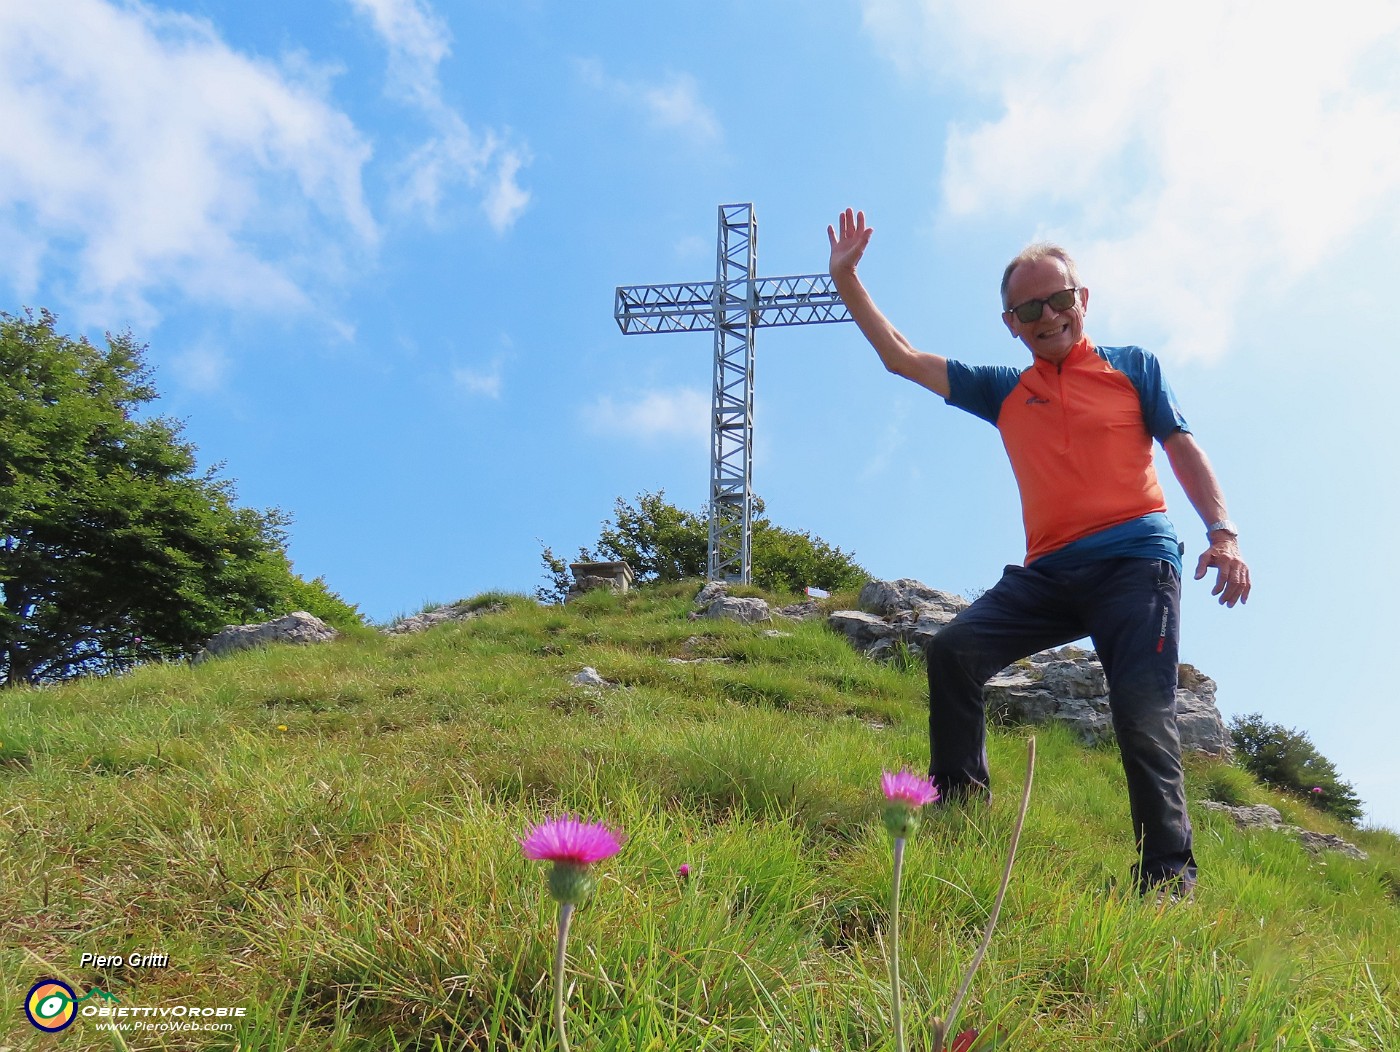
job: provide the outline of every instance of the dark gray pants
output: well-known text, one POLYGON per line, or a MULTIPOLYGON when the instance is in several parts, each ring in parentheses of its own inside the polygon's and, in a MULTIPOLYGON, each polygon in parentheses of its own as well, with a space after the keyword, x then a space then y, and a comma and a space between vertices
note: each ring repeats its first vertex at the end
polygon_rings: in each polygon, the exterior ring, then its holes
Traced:
POLYGON ((1123 557, 1062 568, 1007 566, 1002 579, 945 627, 926 646, 930 692, 931 777, 947 800, 986 792, 990 781, 986 756, 984 683, 1014 660, 1090 636, 1106 673, 1112 718, 1126 776, 1132 822, 1141 864, 1133 869, 1141 889, 1176 878, 1190 885, 1196 874, 1185 797, 1175 703, 1178 652, 1180 579, 1171 562, 1123 557))

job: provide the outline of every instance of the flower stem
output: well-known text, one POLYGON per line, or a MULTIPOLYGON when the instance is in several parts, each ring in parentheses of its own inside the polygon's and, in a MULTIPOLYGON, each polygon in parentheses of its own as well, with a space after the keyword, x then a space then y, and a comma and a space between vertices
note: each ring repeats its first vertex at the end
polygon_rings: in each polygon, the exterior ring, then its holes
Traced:
POLYGON ((560 1052, 570 1052, 564 1029, 565 953, 568 933, 574 908, 572 903, 562 902, 559 907, 558 924, 559 931, 554 966, 555 992, 554 1005, 554 1021, 560 1052))
POLYGON ((889 968, 892 997, 892 1014, 896 1045, 896 1052, 906 1052, 903 1024, 899 956, 899 916, 900 888, 905 839, 897 836, 894 841, 894 859, 890 917, 891 921, 891 947, 889 959, 889 968))
POLYGON ((1033 736, 1028 739, 1027 767, 1022 799, 1010 841, 1008 856, 1002 875, 999 890, 981 942, 966 972, 945 1020, 934 1020, 934 1052, 944 1052, 946 1036, 952 1032, 960 1008, 989 946, 1007 890, 1024 822, 1029 807, 1035 764, 1036 742, 1033 736))

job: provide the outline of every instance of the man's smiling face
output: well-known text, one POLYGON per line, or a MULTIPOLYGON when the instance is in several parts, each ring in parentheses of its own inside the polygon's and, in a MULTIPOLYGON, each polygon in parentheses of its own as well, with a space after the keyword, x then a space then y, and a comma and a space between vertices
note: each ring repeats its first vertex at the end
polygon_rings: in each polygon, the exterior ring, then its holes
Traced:
MULTIPOLYGON (((1012 335, 1020 339, 1036 356, 1058 364, 1083 336, 1083 324, 1088 298, 1088 288, 1080 288, 1072 306, 1063 311, 1056 311, 1048 303, 1043 305, 1041 316, 1035 322, 1023 322, 1012 313, 1003 313, 1003 319, 1012 335)), ((1012 273, 1007 288, 1007 303, 1012 307, 1034 300, 1043 300, 1056 293, 1074 286, 1062 261, 1052 255, 1040 259, 1019 264, 1012 273)))

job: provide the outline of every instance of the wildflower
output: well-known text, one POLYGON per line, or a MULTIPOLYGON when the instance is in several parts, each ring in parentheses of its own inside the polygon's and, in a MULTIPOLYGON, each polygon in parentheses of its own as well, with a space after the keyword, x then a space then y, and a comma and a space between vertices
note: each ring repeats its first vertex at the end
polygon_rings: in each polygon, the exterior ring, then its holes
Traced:
POLYGON ((689 864, 683 863, 678 867, 678 876, 683 879, 688 879, 690 874, 690 868, 689 864))
POLYGON ((902 1018, 901 989, 899 974, 899 939, 898 920, 901 876, 905 839, 918 828, 918 808, 938 799, 938 791, 928 780, 906 771, 882 772, 881 787, 887 802, 884 812, 884 825, 894 839, 894 864, 890 913, 891 941, 889 968, 892 996, 892 1014, 897 1052, 906 1052, 902 1018))
POLYGON ((919 819, 917 809, 938 799, 938 789, 926 779, 907 771, 896 772, 882 772, 881 786, 887 802, 884 814, 884 823, 890 834, 898 840, 911 836, 917 828, 919 819))
POLYGON ((610 857, 621 849, 620 834, 599 823, 585 823, 571 816, 548 820, 534 827, 521 842, 526 858, 553 862, 554 866, 549 878, 551 895, 561 903, 579 905, 586 901, 594 888, 589 866, 610 857))
POLYGON ((284 724, 277 725, 277 730, 280 732, 284 732, 288 730, 288 725, 284 724))
POLYGON ((554 863, 549 877, 549 892, 559 902, 558 937, 554 966, 555 993, 554 1006, 555 1025, 560 1052, 569 1052, 564 1026, 564 972, 567 938, 574 908, 588 899, 594 887, 590 866, 617 853, 621 849, 622 834, 600 823, 585 823, 571 815, 547 820, 533 827, 521 842, 525 858, 554 863))
POLYGON ((1323 792, 1322 787, 1318 787, 1314 786, 1311 791, 1314 794, 1322 794, 1323 792))

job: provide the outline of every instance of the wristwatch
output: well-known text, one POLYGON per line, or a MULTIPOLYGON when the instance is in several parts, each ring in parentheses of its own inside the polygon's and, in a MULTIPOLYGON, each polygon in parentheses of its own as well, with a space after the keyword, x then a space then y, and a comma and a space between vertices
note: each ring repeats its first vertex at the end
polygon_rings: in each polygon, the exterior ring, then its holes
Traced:
POLYGON ((1216 531, 1222 531, 1228 533, 1237 538, 1239 535, 1239 529, 1231 519, 1223 519, 1208 524, 1206 528, 1208 535, 1216 531))

